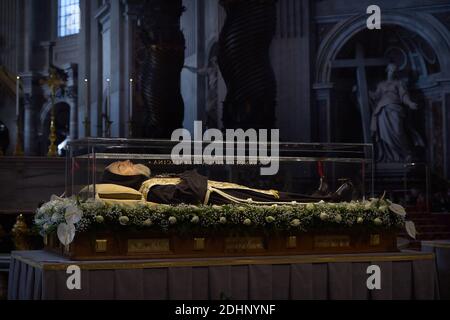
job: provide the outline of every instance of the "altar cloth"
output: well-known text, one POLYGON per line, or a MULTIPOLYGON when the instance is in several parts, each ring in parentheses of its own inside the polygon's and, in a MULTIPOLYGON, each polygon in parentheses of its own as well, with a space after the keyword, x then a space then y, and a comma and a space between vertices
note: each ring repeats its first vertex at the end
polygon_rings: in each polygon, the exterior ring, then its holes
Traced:
POLYGON ((421 246, 423 252, 430 252, 434 253, 436 257, 437 271, 440 287, 440 298, 446 300, 450 300, 450 240, 435 240, 433 241, 422 241, 421 246))
POLYGON ((244 300, 330 299, 334 300, 347 299, 369 300, 388 299, 439 299, 439 291, 434 254, 417 252, 374 254, 319 255, 299 256, 227 258, 195 259, 170 259, 158 260, 77 262, 43 251, 18 251, 12 253, 9 278, 8 299, 15 300, 117 299, 176 300, 217 300, 221 299, 244 300), (367 268, 371 265, 378 265, 381 270, 381 290, 368 290, 367 285, 367 268), (66 283, 70 275, 66 273, 67 267, 75 264, 81 268, 81 290, 68 290, 66 283))

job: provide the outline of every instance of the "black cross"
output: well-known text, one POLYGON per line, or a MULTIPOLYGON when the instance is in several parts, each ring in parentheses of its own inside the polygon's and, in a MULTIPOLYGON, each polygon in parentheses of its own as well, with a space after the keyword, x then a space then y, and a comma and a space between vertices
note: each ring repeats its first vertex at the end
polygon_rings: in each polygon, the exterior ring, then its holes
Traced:
POLYGON ((336 60, 332 62, 332 68, 356 68, 358 90, 363 128, 364 138, 365 143, 371 143, 371 135, 370 124, 371 114, 369 100, 369 95, 366 72, 366 67, 382 66, 386 66, 389 64, 389 60, 384 58, 365 58, 364 48, 360 43, 356 43, 356 55, 355 59, 346 59, 336 60))

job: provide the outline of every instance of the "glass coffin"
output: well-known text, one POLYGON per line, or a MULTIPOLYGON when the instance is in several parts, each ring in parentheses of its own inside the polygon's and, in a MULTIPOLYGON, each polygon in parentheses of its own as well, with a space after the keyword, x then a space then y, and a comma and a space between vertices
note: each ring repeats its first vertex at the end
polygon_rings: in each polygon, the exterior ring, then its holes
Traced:
MULTIPOLYGON (((98 197, 98 187, 104 183, 113 184, 117 175, 136 176, 136 172, 128 169, 135 164, 145 165, 136 168, 149 168, 151 177, 174 177, 193 170, 201 177, 215 183, 233 183, 251 190, 234 195, 237 201, 273 201, 318 202, 322 200, 335 202, 367 199, 373 196, 373 154, 372 145, 356 144, 334 144, 270 143, 266 144, 207 142, 184 141, 183 143, 170 141, 156 140, 104 139, 90 138, 68 142, 67 151, 66 196, 79 196, 84 199, 98 197), (267 190, 270 197, 272 191, 278 192, 276 199, 253 196, 252 190, 267 190)), ((128 179, 129 186, 139 191, 141 180, 128 179)), ((214 200, 202 199, 203 204, 217 204, 214 200)), ((147 201, 159 203, 161 199, 150 199, 147 194, 147 201)), ((192 198, 185 198, 182 202, 191 202, 192 198)))

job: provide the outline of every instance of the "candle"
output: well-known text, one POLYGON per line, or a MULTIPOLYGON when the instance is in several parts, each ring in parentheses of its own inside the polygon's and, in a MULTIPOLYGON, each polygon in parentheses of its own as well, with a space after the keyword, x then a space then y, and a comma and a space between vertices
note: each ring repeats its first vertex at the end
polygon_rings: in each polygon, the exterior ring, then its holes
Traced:
POLYGON ((90 117, 90 105, 89 88, 89 81, 86 77, 84 80, 85 82, 86 87, 85 88, 86 109, 86 119, 89 119, 90 117))
POLYGON ((105 81, 107 81, 107 97, 106 106, 106 110, 105 114, 107 122, 109 120, 110 106, 110 101, 111 97, 110 92, 110 80, 109 78, 105 81))
POLYGON ((129 121, 131 122, 133 118, 133 79, 130 79, 129 97, 129 121))
POLYGON ((16 117, 19 118, 20 112, 20 78, 21 77, 17 76, 16 87, 16 117))

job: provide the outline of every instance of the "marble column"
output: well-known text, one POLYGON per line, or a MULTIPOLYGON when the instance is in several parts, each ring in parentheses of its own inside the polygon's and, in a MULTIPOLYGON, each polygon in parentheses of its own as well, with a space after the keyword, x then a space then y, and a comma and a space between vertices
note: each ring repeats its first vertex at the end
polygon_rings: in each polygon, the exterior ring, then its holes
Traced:
POLYGON ((24 96, 23 104, 24 110, 24 132, 23 136, 24 142, 24 149, 25 155, 30 156, 34 156, 38 155, 37 132, 38 111, 39 105, 38 97, 36 85, 37 78, 37 74, 31 73, 24 73, 20 75, 22 81, 24 96))
POLYGON ((145 55, 138 79, 144 102, 145 113, 144 136, 150 138, 170 138, 173 131, 182 127, 184 116, 184 105, 180 85, 181 73, 184 63, 185 39, 180 27, 180 19, 183 12, 182 0, 147 0, 143 6, 138 24, 138 30, 145 48, 145 55))
POLYGON ((220 0, 221 5, 226 9, 227 17, 219 39, 219 66, 228 90, 226 99, 224 103, 223 120, 225 128, 262 129, 275 128, 276 88, 276 81, 270 58, 269 51, 276 29, 276 0, 220 0))

